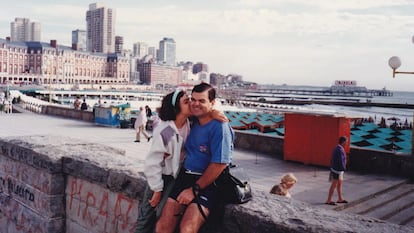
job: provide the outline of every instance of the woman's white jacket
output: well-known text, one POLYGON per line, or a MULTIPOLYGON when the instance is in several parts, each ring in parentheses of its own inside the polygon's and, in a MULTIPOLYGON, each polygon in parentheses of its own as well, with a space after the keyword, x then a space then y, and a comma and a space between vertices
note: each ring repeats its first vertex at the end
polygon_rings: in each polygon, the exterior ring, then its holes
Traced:
MULTIPOLYGON (((177 177, 182 161, 180 161, 181 149, 183 146, 183 139, 180 135, 174 121, 162 121, 155 129, 154 128, 152 145, 148 154, 145 160, 144 172, 151 190, 155 192, 163 190, 163 182, 162 175, 171 175, 175 178, 177 177)), ((187 125, 186 129, 190 129, 188 119, 186 123, 187 125)))

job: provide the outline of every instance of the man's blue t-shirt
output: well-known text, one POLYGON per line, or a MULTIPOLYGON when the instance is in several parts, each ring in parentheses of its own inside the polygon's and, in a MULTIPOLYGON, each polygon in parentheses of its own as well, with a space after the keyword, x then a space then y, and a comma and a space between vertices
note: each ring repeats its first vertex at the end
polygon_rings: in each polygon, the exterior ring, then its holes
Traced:
POLYGON ((196 172, 203 173, 208 166, 210 162, 217 163, 222 163, 229 164, 231 160, 233 148, 234 133, 231 127, 227 122, 223 123, 216 120, 213 120, 204 125, 200 125, 197 121, 193 124, 185 145, 186 149, 186 158, 184 162, 184 168, 196 172))

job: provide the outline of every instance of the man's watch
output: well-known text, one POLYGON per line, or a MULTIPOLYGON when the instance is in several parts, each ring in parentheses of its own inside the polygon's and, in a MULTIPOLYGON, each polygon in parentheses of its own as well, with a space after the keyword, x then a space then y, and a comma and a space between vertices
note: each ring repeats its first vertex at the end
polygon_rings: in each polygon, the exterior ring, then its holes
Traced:
POLYGON ((198 196, 199 192, 200 192, 201 188, 196 182, 192 187, 193 192, 194 196, 198 196))

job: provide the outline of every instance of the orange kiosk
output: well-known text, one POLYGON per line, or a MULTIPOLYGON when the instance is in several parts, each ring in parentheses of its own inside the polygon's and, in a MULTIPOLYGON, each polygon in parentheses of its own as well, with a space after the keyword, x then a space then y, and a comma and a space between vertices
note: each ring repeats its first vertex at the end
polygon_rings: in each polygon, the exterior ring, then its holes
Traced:
POLYGON ((349 139, 345 148, 346 153, 349 153, 350 148, 349 144, 350 138, 350 119, 343 116, 303 113, 285 113, 285 120, 284 153, 284 160, 297 161, 305 164, 309 164, 325 166, 330 166, 330 160, 332 151, 337 144, 340 136, 345 136, 349 139))

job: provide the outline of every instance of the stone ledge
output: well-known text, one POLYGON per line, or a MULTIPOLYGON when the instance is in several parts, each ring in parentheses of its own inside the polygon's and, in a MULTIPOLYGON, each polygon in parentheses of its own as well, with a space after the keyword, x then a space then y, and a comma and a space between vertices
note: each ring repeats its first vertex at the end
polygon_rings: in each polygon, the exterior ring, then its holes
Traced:
POLYGON ((331 233, 356 232, 373 232, 377 233, 382 232, 402 232, 400 233, 414 232, 414 228, 393 224, 380 220, 363 216, 344 213, 311 206, 309 204, 295 200, 258 191, 255 191, 253 200, 243 205, 228 205, 226 208, 221 232, 235 233, 262 232, 278 232, 293 233, 312 232, 316 233, 327 232, 331 233))

